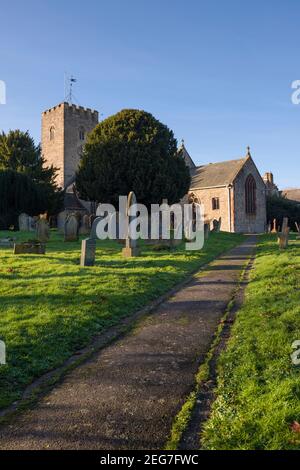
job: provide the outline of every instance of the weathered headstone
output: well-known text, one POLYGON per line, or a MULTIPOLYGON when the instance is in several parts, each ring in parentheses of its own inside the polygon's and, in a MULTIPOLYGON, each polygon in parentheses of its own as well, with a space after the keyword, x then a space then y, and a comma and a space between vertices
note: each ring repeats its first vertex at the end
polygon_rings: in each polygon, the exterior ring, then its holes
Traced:
POLYGON ((49 242, 50 234, 50 229, 48 221, 44 218, 40 218, 36 223, 36 235, 39 242, 46 243, 48 240, 49 242))
POLYGON ((90 232, 90 219, 88 215, 83 215, 83 218, 82 216, 81 221, 79 229, 79 235, 88 235, 90 232))
POLYGON ((20 243, 14 244, 14 250, 13 254, 35 254, 44 255, 46 251, 46 249, 45 244, 41 243, 33 242, 23 242, 25 243, 20 243))
POLYGON ((210 233, 210 227, 209 223, 205 223, 204 226, 204 233, 205 239, 206 241, 209 237, 210 233))
POLYGON ((67 218, 65 222, 64 229, 64 241, 68 242, 73 241, 78 241, 78 220, 75 214, 70 214, 67 218))
POLYGON ((34 232, 36 229, 36 223, 38 219, 39 218, 33 217, 29 217, 29 231, 34 232))
POLYGON ((140 252, 138 247, 137 244, 137 240, 132 237, 132 233, 133 226, 135 222, 136 216, 133 216, 129 215, 129 213, 131 206, 137 203, 136 197, 134 193, 135 192, 130 192, 128 196, 127 203, 127 213, 128 227, 128 231, 126 239, 126 245, 124 249, 123 247, 122 253, 124 257, 134 257, 139 256, 140 252))
POLYGON ((66 210, 64 210, 59 213, 57 217, 57 228, 59 232, 63 234, 64 232, 65 223, 67 218, 68 214, 66 210))
POLYGON ((29 231, 30 229, 30 218, 28 214, 22 213, 21 215, 20 213, 18 220, 19 226, 19 230, 23 232, 24 231, 29 231))
POLYGON ((279 234, 278 232, 278 241, 280 249, 286 249, 288 246, 289 236, 289 232, 290 230, 288 226, 288 218, 284 218, 283 221, 282 230, 279 234))
POLYGON ((96 239, 89 238, 89 239, 82 240, 80 265, 83 267, 88 266, 94 266, 95 262, 96 246, 96 239))
POLYGON ((220 232, 221 228, 221 218, 219 218, 219 220, 214 219, 213 222, 213 231, 216 232, 220 232))

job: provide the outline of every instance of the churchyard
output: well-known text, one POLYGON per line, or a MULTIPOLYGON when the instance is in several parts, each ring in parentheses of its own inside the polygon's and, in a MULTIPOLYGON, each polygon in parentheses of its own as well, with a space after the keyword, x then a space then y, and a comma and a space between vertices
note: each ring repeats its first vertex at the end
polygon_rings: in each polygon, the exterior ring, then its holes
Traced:
MULTIPOLYGON (((5 339, 7 351, 7 364, 0 367, 0 407, 4 408, 20 398, 26 386, 45 373, 59 366, 74 353, 88 344, 95 335, 116 324, 123 318, 130 315, 161 295, 167 292, 187 276, 222 253, 237 245, 244 239, 243 235, 223 233, 211 233, 202 251, 186 251, 183 244, 171 249, 156 250, 155 247, 140 243, 141 255, 136 258, 125 258, 122 254, 122 245, 115 241, 97 241, 95 265, 88 267, 80 267, 81 243, 86 236, 81 236, 76 241, 64 241, 64 235, 55 230, 51 230, 49 240, 45 242, 46 248, 45 254, 13 254, 12 242, 0 247, 0 275, 1 279, 0 292, 0 338, 5 339)), ((0 239, 15 238, 14 243, 21 243, 35 238, 36 234, 32 232, 19 232, 1 231, 0 239)))
POLYGON ((242 450, 261 449, 269 450, 300 449, 300 427, 299 423, 300 409, 299 393, 300 387, 299 362, 300 316, 299 288, 300 284, 300 239, 292 233, 287 250, 279 250, 276 244, 276 236, 268 235, 262 236, 259 240, 254 268, 251 274, 244 304, 236 317, 227 350, 222 353, 217 365, 219 377, 216 392, 216 400, 212 408, 212 414, 204 428, 201 445, 205 449, 238 449, 242 450))

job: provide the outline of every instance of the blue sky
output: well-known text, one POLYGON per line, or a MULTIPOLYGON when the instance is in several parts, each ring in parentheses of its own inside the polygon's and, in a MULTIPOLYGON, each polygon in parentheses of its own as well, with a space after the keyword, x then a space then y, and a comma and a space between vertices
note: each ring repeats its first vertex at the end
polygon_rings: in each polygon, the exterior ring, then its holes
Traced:
POLYGON ((272 171, 280 187, 300 186, 299 170, 300 107, 291 103, 291 83, 300 78, 299 38, 300 0, 268 0, 247 2, 240 0, 138 0, 114 0, 12 1, 2 0, 0 4, 0 80, 5 80, 7 87, 7 105, 0 105, 0 129, 20 128, 31 132, 36 141, 40 141, 40 115, 43 110, 53 106, 64 99, 64 71, 79 79, 74 90, 78 104, 98 109, 102 119, 124 108, 136 108, 148 110, 173 130, 178 140, 185 139, 186 146, 196 163, 200 164, 236 158, 244 155, 249 144, 260 172, 272 171))

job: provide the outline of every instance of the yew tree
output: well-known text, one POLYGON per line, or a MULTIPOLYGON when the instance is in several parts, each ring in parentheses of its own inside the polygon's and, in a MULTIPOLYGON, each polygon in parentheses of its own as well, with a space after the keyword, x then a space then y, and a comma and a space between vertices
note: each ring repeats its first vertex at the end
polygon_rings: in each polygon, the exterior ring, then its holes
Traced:
POLYGON ((162 199, 167 199, 170 204, 177 202, 187 193, 190 185, 190 173, 184 161, 177 153, 177 142, 172 131, 147 112, 133 109, 126 109, 100 122, 89 135, 82 156, 76 178, 76 185, 81 197, 87 200, 117 205, 119 196, 126 195, 131 191, 135 192, 138 201, 148 206, 152 203, 161 203, 162 199))

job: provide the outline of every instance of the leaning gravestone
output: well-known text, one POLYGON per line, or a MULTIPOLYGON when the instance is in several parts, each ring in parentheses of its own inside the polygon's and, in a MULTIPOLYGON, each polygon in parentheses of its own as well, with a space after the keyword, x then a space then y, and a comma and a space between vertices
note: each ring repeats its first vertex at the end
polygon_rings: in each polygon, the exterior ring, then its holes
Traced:
POLYGON ((67 218, 65 222, 64 229, 64 241, 68 242, 73 241, 78 241, 78 220, 75 214, 70 214, 67 218))
POLYGON ((136 216, 133 216, 129 215, 129 211, 132 205, 135 205, 137 202, 136 197, 134 192, 130 192, 128 196, 127 203, 127 215, 128 227, 128 231, 126 239, 126 245, 124 249, 122 251, 123 256, 126 257, 135 257, 139 256, 140 252, 138 247, 137 244, 137 240, 133 239, 131 231, 132 231, 134 223, 135 223, 136 216))
POLYGON ((96 239, 89 238, 82 241, 81 252, 80 266, 84 267, 87 266, 94 266, 95 262, 96 246, 96 239))
POLYGON ((46 219, 42 218, 40 218, 36 223, 36 235, 39 242, 46 243, 48 240, 49 242, 50 234, 50 229, 49 224, 46 219))
POLYGON ((24 231, 29 231, 30 229, 30 218, 28 214, 22 213, 21 215, 20 213, 18 220, 19 226, 19 230, 23 232, 24 231))
POLYGON ((278 241, 280 249, 286 249, 288 246, 289 236, 289 232, 290 230, 288 226, 288 218, 285 217, 283 220, 282 230, 279 234, 278 232, 278 241))

